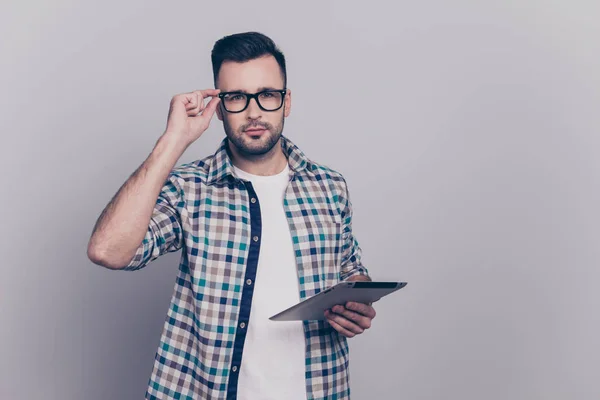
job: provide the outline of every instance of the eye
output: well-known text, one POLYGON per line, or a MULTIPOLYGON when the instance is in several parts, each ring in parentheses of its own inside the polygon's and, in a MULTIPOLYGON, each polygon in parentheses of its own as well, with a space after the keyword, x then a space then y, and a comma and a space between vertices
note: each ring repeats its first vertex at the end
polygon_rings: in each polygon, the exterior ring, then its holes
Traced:
POLYGON ((275 96, 275 94, 271 92, 265 92, 261 94, 261 97, 266 98, 271 98, 275 96))
POLYGON ((233 101, 241 101, 245 99, 245 96, 242 94, 232 94, 228 96, 228 100, 233 101))

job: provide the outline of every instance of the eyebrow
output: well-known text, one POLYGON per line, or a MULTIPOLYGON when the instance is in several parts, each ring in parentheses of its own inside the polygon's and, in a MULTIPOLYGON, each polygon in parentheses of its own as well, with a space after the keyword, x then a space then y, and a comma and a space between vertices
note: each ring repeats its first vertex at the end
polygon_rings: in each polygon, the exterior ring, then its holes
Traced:
MULTIPOLYGON (((249 92, 245 90, 241 89, 233 89, 235 90, 224 91, 224 93, 241 93, 248 94, 249 92)), ((261 87, 257 89, 256 93, 269 90, 283 90, 281 89, 277 89, 273 87, 261 87)))

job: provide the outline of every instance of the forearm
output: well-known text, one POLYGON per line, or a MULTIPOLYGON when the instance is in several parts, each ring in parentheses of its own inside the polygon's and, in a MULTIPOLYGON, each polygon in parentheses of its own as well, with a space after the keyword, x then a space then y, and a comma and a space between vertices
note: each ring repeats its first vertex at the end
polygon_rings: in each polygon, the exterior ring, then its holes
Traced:
POLYGON ((103 211, 95 226, 88 245, 88 257, 95 263, 110 268, 116 269, 124 267, 131 260, 146 234, 156 201, 167 178, 187 146, 173 136, 165 134, 157 142, 151 154, 124 184, 103 211))

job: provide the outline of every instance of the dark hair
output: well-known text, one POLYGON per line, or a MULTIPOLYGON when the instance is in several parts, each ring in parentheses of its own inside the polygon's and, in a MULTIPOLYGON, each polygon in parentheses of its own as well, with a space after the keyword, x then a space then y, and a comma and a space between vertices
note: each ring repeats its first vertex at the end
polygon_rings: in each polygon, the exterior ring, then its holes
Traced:
POLYGON ((285 58, 284 55, 270 38, 265 35, 258 32, 246 32, 244 33, 239 33, 226 36, 220 39, 214 44, 211 55, 213 70, 214 83, 216 87, 218 75, 223 61, 245 62, 256 59, 266 55, 273 55, 280 67, 284 81, 284 87, 287 87, 287 78, 285 58))

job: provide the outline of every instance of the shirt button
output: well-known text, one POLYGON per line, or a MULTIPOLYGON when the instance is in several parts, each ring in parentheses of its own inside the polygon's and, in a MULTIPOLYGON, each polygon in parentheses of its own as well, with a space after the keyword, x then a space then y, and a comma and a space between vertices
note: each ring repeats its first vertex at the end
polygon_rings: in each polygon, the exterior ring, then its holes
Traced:
POLYGON ((241 323, 240 324, 240 328, 244 329, 246 326, 247 325, 243 322, 241 323))
POLYGON ((254 242, 258 242, 259 238, 258 236, 254 236, 253 238, 254 242))
POLYGON ((251 203, 254 203, 252 204, 256 203, 256 198, 251 198, 251 203))
POLYGON ((252 284, 252 280, 251 279, 247 279, 246 283, 247 285, 251 285, 252 284))
POLYGON ((233 366, 232 371, 235 372, 237 371, 237 366, 233 366))

